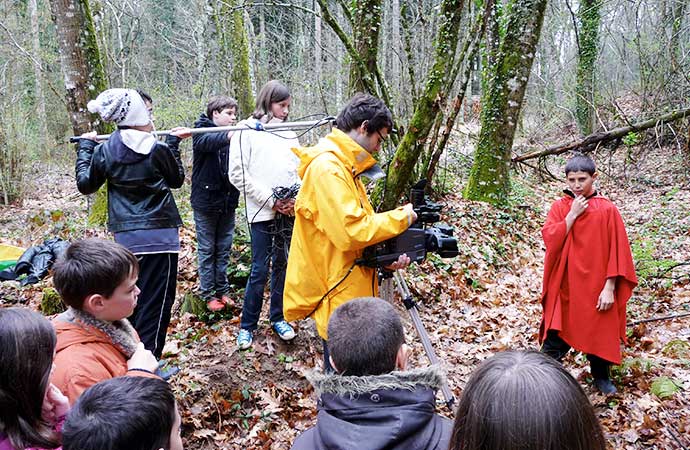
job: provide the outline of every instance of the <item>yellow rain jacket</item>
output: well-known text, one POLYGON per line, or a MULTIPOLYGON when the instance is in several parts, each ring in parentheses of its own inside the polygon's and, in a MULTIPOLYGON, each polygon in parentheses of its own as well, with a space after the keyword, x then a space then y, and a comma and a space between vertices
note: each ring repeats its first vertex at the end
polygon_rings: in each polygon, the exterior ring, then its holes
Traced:
POLYGON ((314 147, 292 148, 301 160, 297 171, 303 182, 295 203, 295 220, 288 260, 283 303, 285 319, 289 321, 311 317, 315 320, 320 336, 327 340, 327 325, 331 314, 340 305, 354 298, 379 294, 375 269, 356 265, 355 260, 361 257, 364 248, 398 235, 408 228, 412 219, 412 210, 410 206, 376 214, 368 199, 359 175, 377 163, 366 150, 340 130, 335 129, 323 139, 314 147))

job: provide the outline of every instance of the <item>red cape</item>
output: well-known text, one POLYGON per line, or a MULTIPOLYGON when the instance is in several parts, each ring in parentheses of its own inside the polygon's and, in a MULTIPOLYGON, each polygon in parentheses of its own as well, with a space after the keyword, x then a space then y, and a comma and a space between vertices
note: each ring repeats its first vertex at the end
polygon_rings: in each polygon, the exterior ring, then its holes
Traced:
POLYGON ((567 234, 565 219, 574 200, 567 196, 553 203, 541 233, 546 246, 542 299, 543 313, 540 329, 540 342, 545 339, 548 330, 558 330, 561 338, 576 350, 595 355, 616 364, 621 362, 620 341, 626 342, 626 306, 637 280, 626 230, 617 208, 606 198, 597 195, 589 200, 587 210, 575 220, 567 234), (615 289, 615 302, 611 309, 601 312, 595 308, 607 278, 617 277, 615 289))

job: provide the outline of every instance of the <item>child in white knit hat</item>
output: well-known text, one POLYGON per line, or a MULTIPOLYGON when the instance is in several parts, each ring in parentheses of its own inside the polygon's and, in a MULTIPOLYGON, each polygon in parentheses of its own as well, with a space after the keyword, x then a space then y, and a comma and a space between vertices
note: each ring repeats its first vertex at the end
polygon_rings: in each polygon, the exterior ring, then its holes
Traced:
POLYGON ((132 89, 108 89, 87 104, 89 111, 99 114, 104 121, 115 123, 118 128, 105 143, 96 143, 96 132, 86 133, 80 137, 76 166, 76 177, 78 190, 85 195, 95 193, 107 180, 108 186, 108 228, 114 235, 114 239, 137 256, 140 268, 137 286, 141 290, 137 307, 130 319, 146 348, 160 359, 175 296, 179 241, 178 228, 182 223, 171 189, 182 187, 184 179, 184 171, 178 147, 180 140, 191 136, 190 128, 181 127, 174 128, 164 144, 152 134, 154 127, 150 110, 152 106, 149 96, 132 89))

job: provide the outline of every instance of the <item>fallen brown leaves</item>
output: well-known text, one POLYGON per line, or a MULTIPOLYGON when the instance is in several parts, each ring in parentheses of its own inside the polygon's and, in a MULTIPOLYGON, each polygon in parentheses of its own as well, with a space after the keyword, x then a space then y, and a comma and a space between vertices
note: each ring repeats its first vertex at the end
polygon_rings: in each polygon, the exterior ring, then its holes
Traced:
MULTIPOLYGON (((537 348, 543 252, 539 231, 550 203, 558 197, 561 187, 558 183, 542 184, 520 181, 520 188, 527 193, 507 209, 496 209, 484 204, 465 201, 457 193, 444 197, 446 220, 455 228, 460 250, 459 257, 446 261, 431 255, 428 260, 407 270, 406 277, 439 358, 445 363, 451 388, 458 398, 474 367, 492 354, 510 348, 537 348)), ((297 324, 298 336, 292 344, 285 344, 273 334, 266 321, 261 321, 252 351, 239 352, 234 345, 243 293, 238 288, 229 311, 207 323, 192 316, 176 314, 168 334, 167 358, 183 370, 172 380, 183 418, 183 435, 187 449, 289 448, 295 437, 315 422, 317 401, 304 373, 321 364, 321 343, 310 320, 297 324)), ((614 372, 620 393, 607 398, 591 389, 588 365, 584 356, 571 353, 564 365, 580 381, 596 409, 612 449, 673 449, 690 446, 690 325, 689 318, 643 323, 630 328, 629 346, 624 349, 624 364, 614 372), (654 383, 666 376, 681 388, 663 398, 652 393, 654 383)), ((618 205, 628 228, 642 282, 629 305, 629 321, 687 311, 690 307, 690 277, 687 265, 667 270, 664 260, 686 261, 690 254, 690 192, 686 178, 671 166, 655 163, 673 157, 672 150, 664 148, 632 168, 620 163, 620 157, 602 168, 602 191, 618 205)), ((70 179, 62 176, 50 191, 38 190, 29 205, 2 210, 13 217, 1 224, 9 243, 27 245, 44 237, 50 230, 27 229, 30 217, 47 204, 57 188, 68 201, 62 207, 70 210, 65 235, 73 238, 83 236, 84 201, 71 195, 70 179)), ((182 228, 178 300, 196 287, 196 268, 193 229, 182 228)), ((40 299, 40 286, 20 290, 10 284, 1 284, 1 297, 35 306, 40 299)), ((395 302, 405 320, 414 365, 427 365, 427 360, 405 309, 396 297, 395 302)), ((186 198, 178 195, 178 201, 184 209, 186 198)))

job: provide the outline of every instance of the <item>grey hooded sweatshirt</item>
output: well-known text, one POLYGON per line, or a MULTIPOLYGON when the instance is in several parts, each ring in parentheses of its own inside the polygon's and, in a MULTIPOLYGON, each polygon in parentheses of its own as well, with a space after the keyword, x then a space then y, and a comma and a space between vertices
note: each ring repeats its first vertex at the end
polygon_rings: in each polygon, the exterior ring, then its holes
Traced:
POLYGON ((452 421, 435 413, 435 391, 440 388, 443 378, 439 370, 433 367, 402 372, 396 372, 375 376, 355 376, 325 375, 319 372, 312 372, 308 377, 319 396, 317 424, 303 433, 293 443, 292 450, 332 449, 345 450, 360 449, 364 450, 391 449, 402 450, 447 449, 452 431, 452 421))

